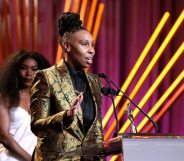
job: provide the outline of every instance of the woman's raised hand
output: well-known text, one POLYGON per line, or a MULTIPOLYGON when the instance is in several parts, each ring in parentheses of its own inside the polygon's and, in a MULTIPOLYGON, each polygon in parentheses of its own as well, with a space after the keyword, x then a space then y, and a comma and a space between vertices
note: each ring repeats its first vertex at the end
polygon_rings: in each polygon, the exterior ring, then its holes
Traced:
POLYGON ((81 104, 83 99, 83 93, 85 92, 80 92, 73 104, 70 110, 67 111, 67 116, 73 118, 78 112, 81 108, 81 104))

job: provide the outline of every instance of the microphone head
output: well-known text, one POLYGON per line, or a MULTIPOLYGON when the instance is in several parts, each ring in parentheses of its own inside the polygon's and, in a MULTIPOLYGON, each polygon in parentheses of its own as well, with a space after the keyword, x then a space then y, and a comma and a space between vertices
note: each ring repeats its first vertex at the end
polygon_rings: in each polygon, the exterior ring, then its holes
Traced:
POLYGON ((115 96, 117 95, 117 93, 113 88, 109 87, 108 88, 106 87, 102 87, 101 90, 102 94, 106 96, 109 96, 107 95, 111 94, 115 96))
POLYGON ((102 94, 106 96, 110 93, 109 92, 107 88, 106 87, 102 87, 101 90, 102 94))
POLYGON ((99 73, 98 76, 102 78, 109 78, 103 73, 99 73))

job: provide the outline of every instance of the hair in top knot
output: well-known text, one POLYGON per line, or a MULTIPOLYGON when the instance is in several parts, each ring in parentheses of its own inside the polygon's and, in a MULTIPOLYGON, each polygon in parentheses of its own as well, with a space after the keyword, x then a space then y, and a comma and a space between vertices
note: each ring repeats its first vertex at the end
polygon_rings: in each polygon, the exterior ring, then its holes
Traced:
POLYGON ((76 13, 70 12, 66 12, 64 13, 63 13, 59 20, 59 25, 58 23, 59 31, 59 35, 62 36, 63 36, 65 32, 74 32, 76 30, 82 29, 84 28, 80 25, 82 25, 82 21, 80 19, 80 15, 76 13))

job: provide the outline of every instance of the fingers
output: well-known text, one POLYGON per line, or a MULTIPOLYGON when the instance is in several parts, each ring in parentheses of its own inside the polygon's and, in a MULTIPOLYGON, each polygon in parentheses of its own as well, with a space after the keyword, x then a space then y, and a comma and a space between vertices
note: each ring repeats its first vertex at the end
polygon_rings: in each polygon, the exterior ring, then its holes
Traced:
POLYGON ((77 104, 82 102, 83 98, 83 92, 80 92, 79 94, 73 103, 73 106, 76 106, 77 104))
POLYGON ((78 103, 78 99, 77 97, 73 103, 72 107, 76 106, 78 103))
POLYGON ((83 92, 80 92, 76 99, 75 100, 71 109, 71 112, 73 115, 74 116, 77 114, 81 107, 80 106, 83 99, 83 92))
POLYGON ((81 103, 83 99, 83 92, 81 92, 78 96, 78 101, 81 105, 81 103))

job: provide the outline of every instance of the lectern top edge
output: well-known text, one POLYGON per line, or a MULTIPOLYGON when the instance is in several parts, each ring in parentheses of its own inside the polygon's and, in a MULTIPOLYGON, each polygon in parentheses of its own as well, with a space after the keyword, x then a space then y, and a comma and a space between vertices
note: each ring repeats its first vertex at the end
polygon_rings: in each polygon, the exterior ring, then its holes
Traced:
POLYGON ((153 138, 158 139, 184 139, 184 136, 181 136, 170 134, 156 133, 158 134, 152 133, 134 133, 136 134, 130 133, 121 133, 117 135, 121 136, 123 138, 140 138, 144 139, 145 137, 145 139, 150 138, 155 139, 153 138))

